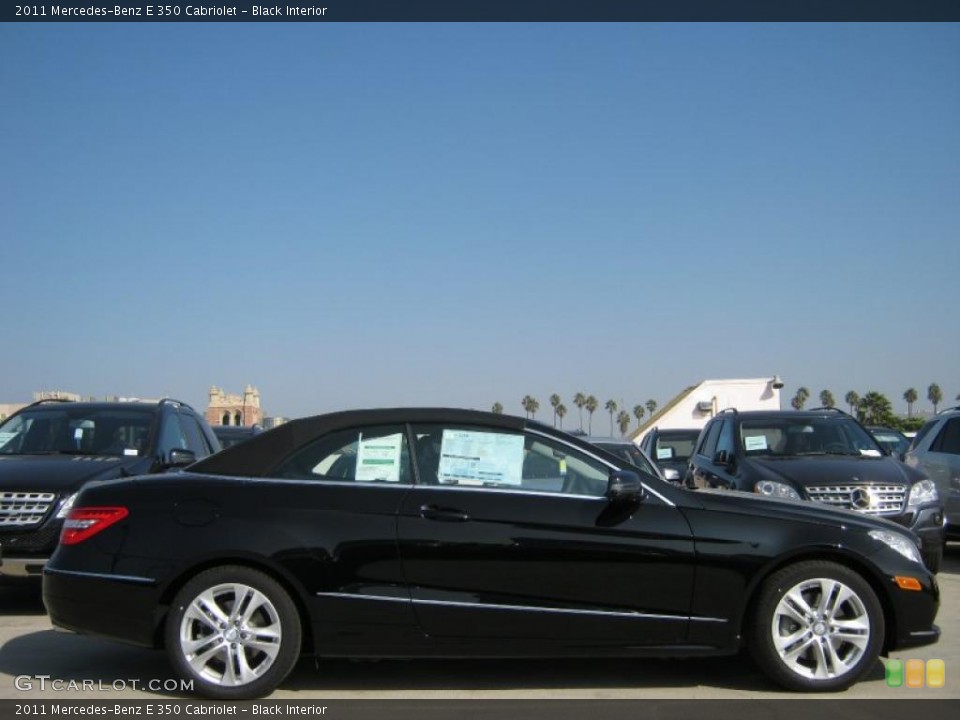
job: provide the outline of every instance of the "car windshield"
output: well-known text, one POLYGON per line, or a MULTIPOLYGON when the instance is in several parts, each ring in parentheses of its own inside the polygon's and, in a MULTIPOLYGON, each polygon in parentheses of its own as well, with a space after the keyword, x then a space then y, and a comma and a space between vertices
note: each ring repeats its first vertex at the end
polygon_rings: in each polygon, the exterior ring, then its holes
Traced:
POLYGON ((872 433, 874 437, 883 448, 889 452, 905 453, 909 446, 909 441, 901 435, 892 431, 874 430, 872 433))
POLYGON ((699 436, 699 430, 694 431, 678 431, 663 432, 658 436, 655 451, 656 461, 668 461, 685 462, 689 460, 693 453, 696 442, 699 436))
POLYGON ((747 456, 787 457, 817 455, 844 455, 868 457, 882 457, 881 449, 868 432, 850 418, 816 417, 785 417, 781 416, 761 419, 745 419, 740 424, 740 443, 747 456))
POLYGON ((24 410, 10 418, 0 426, 0 455, 64 454, 69 455, 134 456, 141 455, 146 448, 153 418, 152 411, 129 408, 95 408, 58 405, 53 407, 41 406, 24 410))
POLYGON ((659 473, 653 468, 640 449, 631 443, 606 443, 598 442, 597 445, 602 448, 641 469, 645 472, 655 477, 659 477, 659 473))

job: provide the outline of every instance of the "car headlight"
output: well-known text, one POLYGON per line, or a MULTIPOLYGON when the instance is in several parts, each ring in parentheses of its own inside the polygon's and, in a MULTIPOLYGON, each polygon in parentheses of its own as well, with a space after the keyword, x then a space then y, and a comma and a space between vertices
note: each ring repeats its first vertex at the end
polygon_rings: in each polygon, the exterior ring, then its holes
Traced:
POLYGON ((931 480, 927 479, 918 482, 912 486, 909 495, 907 506, 912 507, 924 504, 937 502, 939 498, 935 483, 931 480))
POLYGON ((66 518, 74 504, 79 493, 79 492, 72 494, 62 502, 56 514, 56 518, 61 519, 66 518))
POLYGON ((918 563, 923 564, 919 550, 916 544, 909 538, 899 533, 882 530, 873 530, 868 532, 871 537, 888 546, 908 559, 918 563))
POLYGON ((754 491, 759 494, 770 497, 785 499, 792 499, 801 500, 800 496, 794 488, 786 484, 772 481, 759 481, 754 486, 754 491))

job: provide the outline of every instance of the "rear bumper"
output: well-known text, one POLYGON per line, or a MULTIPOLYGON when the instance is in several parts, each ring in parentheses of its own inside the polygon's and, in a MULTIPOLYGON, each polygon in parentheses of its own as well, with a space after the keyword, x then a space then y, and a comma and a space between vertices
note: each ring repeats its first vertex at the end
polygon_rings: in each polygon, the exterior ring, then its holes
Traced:
POLYGON ((43 571, 43 602, 54 626, 81 633, 96 635, 137 645, 152 647, 156 645, 157 629, 163 618, 155 582, 149 578, 67 571, 48 566, 43 571))
POLYGON ((44 566, 57 547, 62 526, 62 520, 54 518, 49 520, 39 527, 24 529, 13 528, 0 534, 0 576, 25 577, 40 578, 44 566))
POLYGON ((0 560, 0 576, 26 578, 34 578, 38 580, 42 577, 42 571, 48 559, 47 557, 15 558, 2 557, 0 560))

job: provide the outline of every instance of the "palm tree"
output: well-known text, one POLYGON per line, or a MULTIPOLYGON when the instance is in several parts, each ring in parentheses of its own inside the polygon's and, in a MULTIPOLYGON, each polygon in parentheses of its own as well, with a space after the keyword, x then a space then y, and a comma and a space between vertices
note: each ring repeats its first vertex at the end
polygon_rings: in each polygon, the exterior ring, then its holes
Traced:
POLYGON ((565 405, 559 402, 555 409, 555 413, 559 420, 559 426, 562 430, 562 424, 563 418, 567 412, 567 409, 565 405))
POLYGON ((808 388, 800 386, 797 391, 795 397, 791 400, 791 404, 795 410, 802 410, 810 394, 808 388))
POLYGON ((856 409, 860 402, 860 397, 856 391, 851 390, 847 392, 844 398, 850 409, 850 414, 853 415, 856 413, 856 409))
POLYGON ((502 414, 504 409, 500 402, 495 402, 492 407, 491 412, 495 414, 502 414))
POLYGON ((533 398, 529 395, 525 395, 522 400, 521 403, 525 411, 525 417, 529 417, 531 410, 531 403, 533 402, 533 398))
POLYGON ((643 416, 644 416, 645 410, 643 406, 638 404, 633 407, 633 413, 636 418, 638 422, 638 426, 641 424, 643 416))
POLYGON ((908 406, 908 417, 912 416, 912 408, 913 404, 918 400, 918 395, 917 390, 911 387, 905 391, 903 395, 903 399, 907 402, 908 406))
POLYGON ((617 411, 618 407, 617 403, 611 399, 606 402, 604 407, 610 415, 611 429, 610 436, 613 437, 613 433, 614 413, 617 411))
POLYGON ((586 397, 582 392, 577 392, 574 397, 573 402, 578 408, 579 414, 579 428, 582 432, 583 429, 582 422, 582 411, 584 406, 586 402, 586 397))
POLYGON ((593 395, 589 395, 586 399, 584 405, 588 412, 588 435, 592 435, 592 416, 599 406, 599 402, 593 395))
POLYGON ((553 416, 554 414, 553 423, 555 428, 557 424, 556 419, 557 416, 556 409, 562 400, 558 394, 555 393, 550 396, 549 400, 551 405, 553 409, 553 416))
POLYGON ((942 391, 937 383, 932 383, 928 388, 928 392, 927 399, 933 404, 934 414, 936 414, 938 406, 943 399, 942 391))
POLYGON ((820 392, 819 397, 822 407, 834 408, 835 404, 835 400, 833 395, 831 391, 825 389, 820 392))
POLYGON ((893 417, 891 402, 883 394, 876 391, 869 391, 861 401, 858 411, 858 415, 861 422, 871 425, 878 424, 889 424, 893 417))
POLYGON ((617 422, 622 436, 625 435, 630 425, 631 417, 629 413, 625 410, 620 410, 617 416, 617 422))
POLYGON ((648 399, 645 404, 646 407, 651 416, 656 412, 657 406, 657 402, 652 399, 648 399))

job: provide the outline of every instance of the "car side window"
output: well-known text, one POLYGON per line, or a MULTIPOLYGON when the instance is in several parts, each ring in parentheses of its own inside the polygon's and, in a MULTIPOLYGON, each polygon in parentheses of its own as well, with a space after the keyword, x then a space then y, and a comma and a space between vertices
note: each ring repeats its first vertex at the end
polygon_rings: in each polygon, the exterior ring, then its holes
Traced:
POLYGON ((410 463, 406 434, 403 425, 390 426, 370 426, 332 433, 316 440, 283 461, 271 475, 288 479, 325 480, 344 482, 407 484, 411 482, 410 463))
POLYGON ((698 452, 698 454, 706 457, 712 459, 715 455, 722 423, 719 421, 715 421, 711 425, 705 436, 702 444, 698 452))
POLYGON ((716 452, 725 452, 728 458, 733 458, 735 455, 735 444, 733 423, 728 417, 722 421, 717 445, 716 452))
POLYGON ((921 442, 939 422, 939 420, 935 418, 926 422, 917 433, 911 442, 911 448, 918 448, 921 442))
POLYGON ((188 413, 179 413, 182 427, 184 431, 188 447, 195 454, 197 458, 205 457, 211 453, 211 449, 204 436, 196 417, 188 413))
POLYGON ((428 485, 457 486, 535 492, 572 494, 601 497, 606 493, 609 471, 605 464, 572 448, 540 436, 488 428, 433 425, 414 426, 415 447, 420 483, 428 485))
POLYGON ((162 456, 174 449, 188 449, 188 445, 185 432, 181 424, 179 414, 174 411, 167 413, 163 421, 160 440, 159 449, 162 456))
POLYGON ((960 418, 952 418, 946 422, 940 433, 931 446, 931 451, 957 455, 960 455, 960 418))

